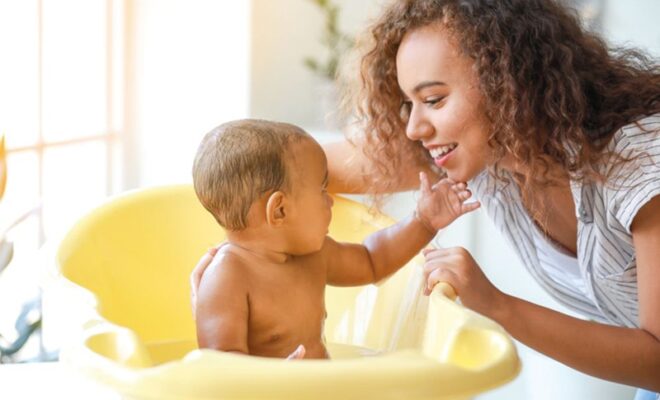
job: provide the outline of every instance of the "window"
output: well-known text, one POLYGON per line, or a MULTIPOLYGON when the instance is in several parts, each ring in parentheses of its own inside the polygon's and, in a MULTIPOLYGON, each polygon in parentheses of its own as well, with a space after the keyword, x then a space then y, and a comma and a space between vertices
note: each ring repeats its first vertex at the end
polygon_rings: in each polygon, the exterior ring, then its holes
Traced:
POLYGON ((40 209, 23 223, 23 227, 15 232, 15 246, 28 247, 20 250, 33 251, 51 234, 62 228, 72 217, 117 189, 115 175, 118 167, 114 149, 121 136, 121 115, 117 106, 122 86, 117 66, 121 64, 121 3, 110 0, 33 0, 2 3, 0 33, 5 39, 0 50, 5 61, 0 76, 0 109, 4 110, 0 127, 6 136, 8 175, 7 187, 0 206, 4 226, 19 216, 40 205, 40 209))
MULTIPOLYGON (((37 251, 46 239, 65 229, 78 215, 110 194, 120 190, 120 168, 117 149, 123 136, 121 108, 122 98, 123 30, 123 0, 22 0, 0 2, 0 52, 2 60, 0 67, 0 130, 5 136, 7 151, 7 186, 0 204, 0 233, 7 231, 7 239, 13 243, 13 258, 0 277, 0 332, 9 341, 15 340, 14 323, 24 304, 38 295, 38 282, 42 265, 38 263, 37 251)), ((31 358, 36 352, 36 342, 31 341, 21 353, 31 358)))
POLYGON ((250 2, 167 0, 21 0, 0 2, 0 89, 0 132, 6 136, 8 177, 6 190, 0 202, 0 233, 21 215, 28 215, 7 235, 14 244, 14 256, 8 268, 0 276, 0 334, 11 333, 22 303, 34 295, 41 267, 36 252, 45 241, 58 237, 85 212, 109 195, 140 186, 188 181, 196 147, 204 134, 221 122, 248 116, 250 2))

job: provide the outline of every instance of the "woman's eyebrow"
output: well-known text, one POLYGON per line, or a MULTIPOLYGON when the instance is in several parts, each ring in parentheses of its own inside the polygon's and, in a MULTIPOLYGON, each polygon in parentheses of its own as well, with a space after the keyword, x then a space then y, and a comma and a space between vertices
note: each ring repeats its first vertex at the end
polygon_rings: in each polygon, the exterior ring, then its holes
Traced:
POLYGON ((326 186, 328 183, 329 174, 327 169, 326 169, 323 181, 322 182, 322 186, 326 186))
POLYGON ((446 86, 446 83, 439 81, 423 81, 414 87, 413 92, 413 93, 417 93, 423 89, 428 87, 437 86, 446 86))

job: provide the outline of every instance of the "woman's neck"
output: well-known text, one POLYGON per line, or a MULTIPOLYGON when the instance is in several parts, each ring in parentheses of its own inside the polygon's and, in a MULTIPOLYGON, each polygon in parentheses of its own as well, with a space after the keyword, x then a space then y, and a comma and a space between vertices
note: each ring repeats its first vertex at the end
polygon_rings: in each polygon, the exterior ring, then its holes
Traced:
POLYGON ((564 169, 556 164, 550 166, 542 182, 538 182, 539 174, 531 171, 529 167, 519 166, 512 162, 505 163, 500 167, 513 175, 531 177, 535 180, 538 187, 524 191, 521 202, 534 223, 551 239, 572 254, 576 254, 577 248, 577 221, 575 215, 575 207, 570 185, 569 176, 564 169))
POLYGON ((537 171, 533 171, 529 165, 525 165, 521 163, 509 156, 507 156, 498 162, 499 167, 513 175, 527 178, 532 177, 536 179, 541 178, 545 181, 543 186, 548 187, 564 187, 570 183, 570 177, 563 167, 548 159, 548 169, 542 172, 545 174, 541 177, 537 171))

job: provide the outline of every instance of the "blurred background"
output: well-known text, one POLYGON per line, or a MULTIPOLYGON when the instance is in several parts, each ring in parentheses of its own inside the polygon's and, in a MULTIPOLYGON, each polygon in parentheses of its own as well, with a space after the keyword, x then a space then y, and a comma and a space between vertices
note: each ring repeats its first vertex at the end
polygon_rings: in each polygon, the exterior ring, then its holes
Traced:
MULTIPOLYGON (((38 331, 38 306, 26 306, 37 297, 41 263, 39 248, 65 231, 80 215, 109 196, 135 188, 168 183, 189 182, 193 155, 203 135, 221 122, 244 117, 275 119, 301 125, 323 142, 341 139, 341 132, 331 113, 336 104, 336 91, 331 78, 337 63, 350 47, 353 38, 378 12, 384 0, 335 0, 330 3, 301 0, 0 0, 0 133, 6 138, 1 153, 6 169, 6 187, 0 205, 0 348, 9 349, 20 337, 16 319, 23 313, 23 331, 38 331)), ((481 211, 460 220, 440 236, 437 242, 444 246, 461 245, 471 250, 490 278, 504 291, 565 312, 536 285, 481 211)), ((483 399, 632 399, 633 389, 593 379, 554 362, 520 345, 523 371, 513 383, 478 398, 483 399)), ((660 58, 660 3, 656 0, 577 0, 568 2, 581 12, 588 27, 603 34, 612 45, 636 46, 660 58)), ((8 362, 55 358, 31 340, 19 351, 5 352, 0 361, 8 362)), ((412 193, 394 196, 384 210, 398 218, 412 211, 412 193)))

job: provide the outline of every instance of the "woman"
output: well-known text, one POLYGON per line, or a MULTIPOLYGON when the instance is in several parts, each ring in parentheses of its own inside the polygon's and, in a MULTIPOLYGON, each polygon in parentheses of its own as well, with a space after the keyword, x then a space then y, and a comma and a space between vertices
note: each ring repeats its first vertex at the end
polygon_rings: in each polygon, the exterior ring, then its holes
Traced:
MULTIPOLYGON (((354 140, 365 157, 347 161, 348 143, 327 146, 332 191, 380 193, 415 188, 419 169, 434 170, 458 182, 467 182, 499 229, 507 237, 534 278, 558 301, 592 320, 577 319, 502 293, 489 282, 468 252, 459 248, 427 251, 425 268, 430 286, 441 280, 452 284, 466 306, 497 321, 517 340, 567 365, 597 377, 660 392, 660 126, 660 69, 639 53, 620 50, 609 54, 603 40, 582 30, 576 17, 552 0, 405 0, 393 2, 371 27, 361 60, 361 82, 351 95, 364 135, 354 140)), ((638 398, 657 398, 655 392, 639 391, 638 398)))
MULTIPOLYGON (((646 389, 638 391, 638 399, 655 399, 660 388, 660 198, 660 69, 637 52, 620 50, 610 54, 602 40, 582 30, 576 16, 551 0, 399 0, 389 5, 369 30, 370 39, 362 44, 360 81, 349 94, 362 134, 348 142, 326 146, 332 192, 384 193, 417 188, 419 170, 467 183, 501 232, 508 239, 534 278, 558 301, 589 319, 577 319, 505 294, 491 284, 468 252, 462 248, 427 250, 425 268, 430 288, 440 280, 453 285, 464 305, 498 322, 517 340, 573 368, 601 378, 646 389)), ((193 282, 209 258, 204 257, 193 274, 193 282)))

